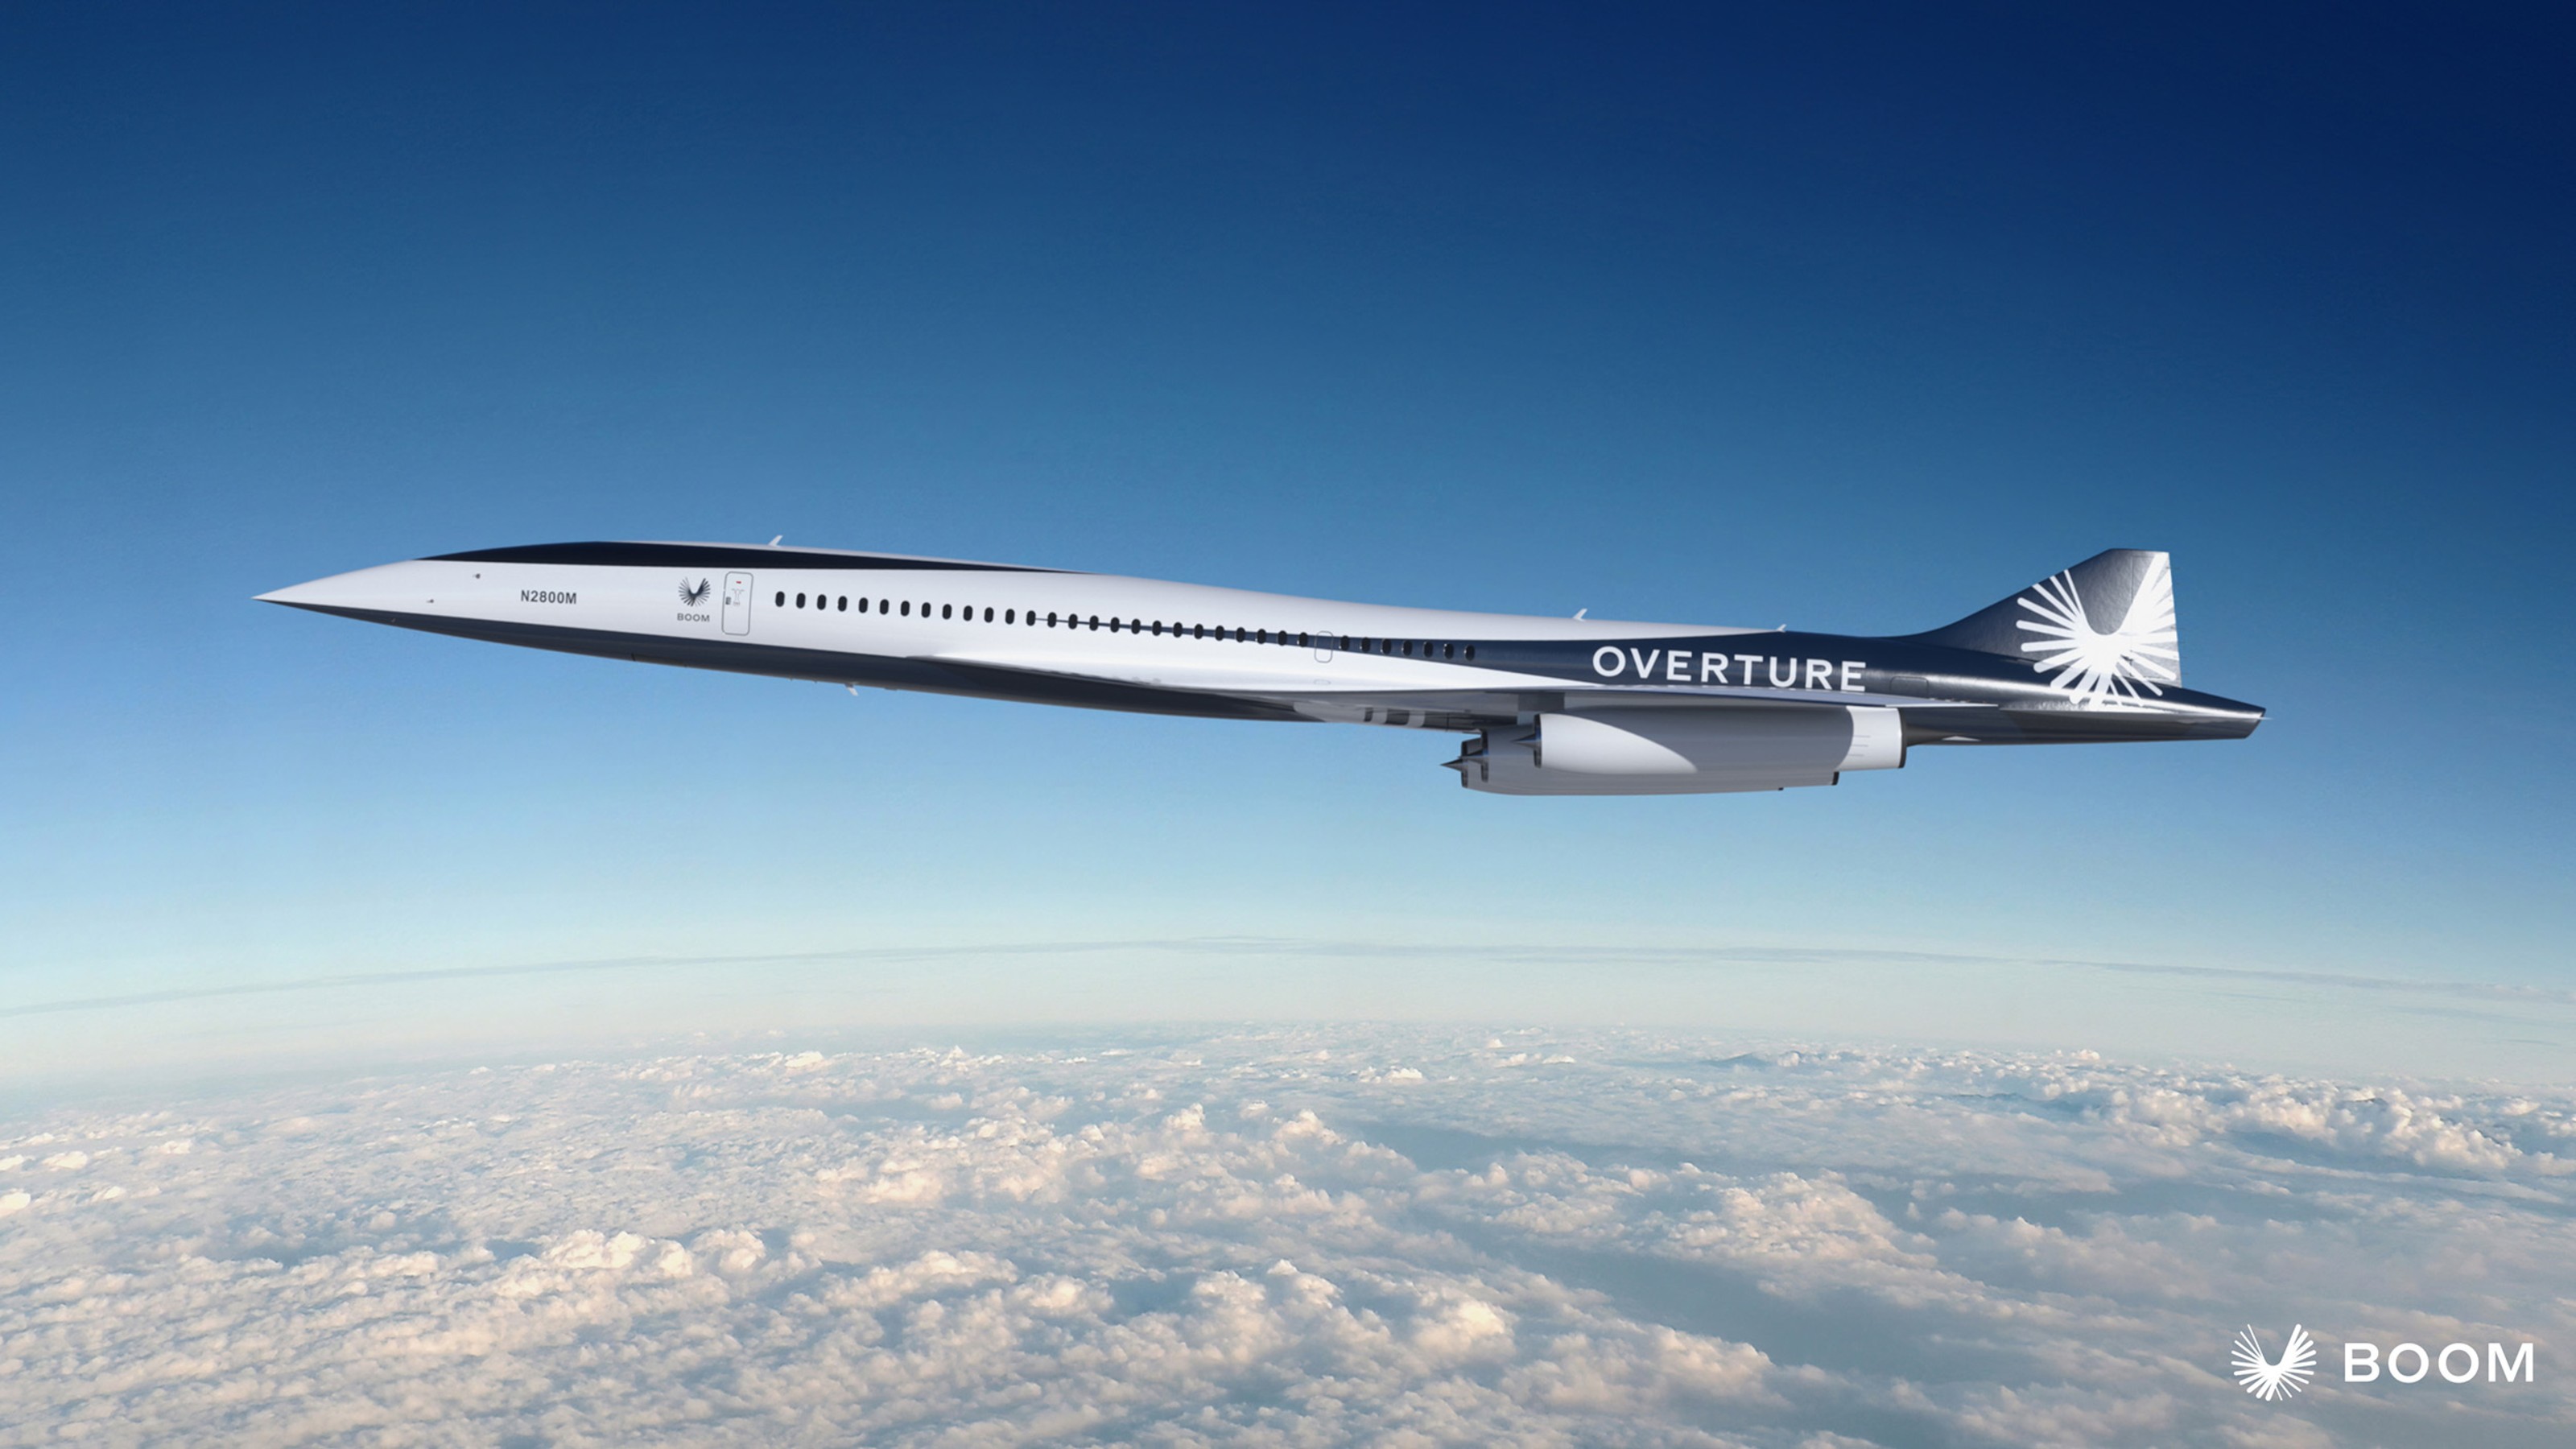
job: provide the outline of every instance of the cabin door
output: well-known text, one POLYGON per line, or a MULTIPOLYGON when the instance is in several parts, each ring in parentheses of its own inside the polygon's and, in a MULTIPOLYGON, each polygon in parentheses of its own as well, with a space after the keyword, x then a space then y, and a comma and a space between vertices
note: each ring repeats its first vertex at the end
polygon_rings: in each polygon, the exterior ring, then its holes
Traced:
POLYGON ((722 629, 727 635, 743 636, 749 634, 753 579, 749 572, 732 572, 725 576, 722 610, 722 629))

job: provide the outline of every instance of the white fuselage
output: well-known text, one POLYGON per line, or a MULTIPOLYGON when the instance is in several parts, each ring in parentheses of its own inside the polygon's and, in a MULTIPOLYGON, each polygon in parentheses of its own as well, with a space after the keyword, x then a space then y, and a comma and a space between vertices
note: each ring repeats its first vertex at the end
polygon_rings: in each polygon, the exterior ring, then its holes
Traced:
POLYGON ((1578 641, 1751 633, 1747 630, 1494 614, 1362 604, 1121 576, 943 564, 872 556, 868 569, 798 567, 791 552, 768 567, 736 550, 728 568, 422 559, 358 570, 261 596, 272 602, 401 617, 403 622, 508 625, 977 667, 1175 691, 1307 698, 1472 690, 1565 690, 1565 679, 1495 670, 1492 658, 1469 655, 1481 640, 1578 641))

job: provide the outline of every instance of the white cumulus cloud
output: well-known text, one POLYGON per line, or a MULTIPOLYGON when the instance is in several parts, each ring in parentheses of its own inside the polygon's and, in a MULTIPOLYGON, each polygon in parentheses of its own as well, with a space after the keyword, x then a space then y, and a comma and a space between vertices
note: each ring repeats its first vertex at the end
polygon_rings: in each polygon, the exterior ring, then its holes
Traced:
POLYGON ((2556 1357, 2576 1329, 2575 1102, 2563 1095, 2131 1067, 2090 1057, 1734 1045, 1633 1034, 1342 1028, 1036 1049, 725 1054, 453 1072, 0 1124, 0 1444, 1079 1443, 1776 1445, 2564 1442, 2576 1418, 2556 1357), (2333 1370, 2341 1339, 2539 1343, 2537 1384, 2343 1385, 2333 1370), (2227 1377, 2228 1341, 2247 1323, 2276 1338, 2298 1321, 2328 1346, 2319 1382, 2283 1406, 2252 1402, 2227 1377))

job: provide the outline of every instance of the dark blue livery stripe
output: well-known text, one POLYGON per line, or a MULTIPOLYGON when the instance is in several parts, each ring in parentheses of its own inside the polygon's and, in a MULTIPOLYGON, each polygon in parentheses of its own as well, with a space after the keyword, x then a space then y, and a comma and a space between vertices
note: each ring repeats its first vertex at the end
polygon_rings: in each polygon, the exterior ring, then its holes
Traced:
POLYGON ((802 569, 1059 573, 1068 571, 1007 565, 836 552, 723 545, 629 542, 580 542, 506 547, 432 556, 433 561, 552 565, 615 566, 675 566, 689 569, 740 570, 786 567, 802 569))

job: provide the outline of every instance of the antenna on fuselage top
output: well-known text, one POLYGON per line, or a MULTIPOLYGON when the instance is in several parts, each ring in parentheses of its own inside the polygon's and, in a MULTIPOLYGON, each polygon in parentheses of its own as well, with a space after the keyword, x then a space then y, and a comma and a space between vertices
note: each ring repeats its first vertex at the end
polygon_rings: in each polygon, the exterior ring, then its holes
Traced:
POLYGON ((767 546, 774 548, 779 547, 783 540, 783 534, 774 537, 767 546))
POLYGON ((1583 620, 1588 612, 1588 605, 1585 609, 1579 609, 1572 617, 1577 620, 1583 620))

